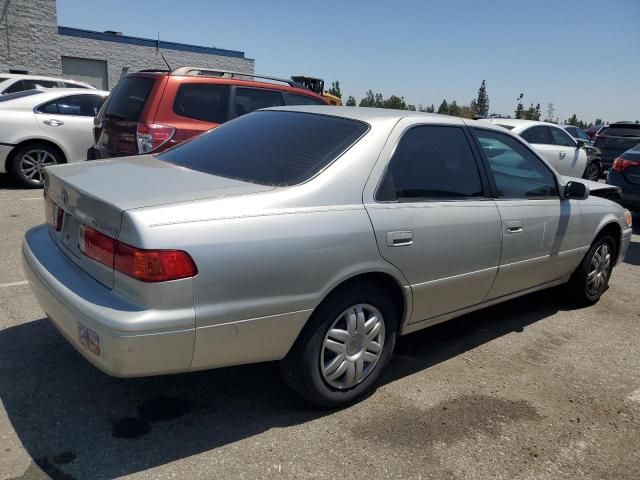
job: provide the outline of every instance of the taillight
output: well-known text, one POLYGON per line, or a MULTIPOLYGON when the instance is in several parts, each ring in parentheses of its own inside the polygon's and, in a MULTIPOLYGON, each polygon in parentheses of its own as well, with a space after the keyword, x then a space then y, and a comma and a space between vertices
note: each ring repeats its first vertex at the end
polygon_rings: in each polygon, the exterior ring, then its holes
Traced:
POLYGON ((86 225, 81 225, 79 232, 79 247, 83 254, 92 259, 112 268, 114 264, 114 256, 116 251, 117 241, 86 225))
POLYGON ((159 282, 191 277, 197 275, 197 269, 191 257, 185 252, 177 250, 146 250, 138 249, 119 242, 115 258, 115 269, 124 274, 145 282, 159 282))
POLYGON ((119 272, 144 282, 160 282, 192 277, 198 273, 197 268, 191 257, 186 252, 178 250, 150 250, 140 249, 118 241, 86 225, 82 225, 80 229, 80 249, 88 257, 114 269, 119 272))
POLYGON ((614 161, 612 166, 612 170, 617 171, 623 171, 627 168, 631 167, 632 166, 640 166, 640 161, 635 161, 624 159, 620 157, 617 157, 614 161))
POLYGON ((168 126, 156 124, 140 123, 138 125, 136 134, 138 150, 139 155, 151 152, 159 148, 171 139, 175 132, 175 128, 168 126))

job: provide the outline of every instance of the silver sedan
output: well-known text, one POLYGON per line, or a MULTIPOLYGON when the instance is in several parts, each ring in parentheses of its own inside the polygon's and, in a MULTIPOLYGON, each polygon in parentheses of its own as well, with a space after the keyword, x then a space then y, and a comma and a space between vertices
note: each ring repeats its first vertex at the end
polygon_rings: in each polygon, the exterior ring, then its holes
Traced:
POLYGON ((608 186, 560 176, 519 137, 487 123, 413 112, 344 107, 284 107, 250 113, 161 154, 46 168, 46 224, 28 231, 23 246, 24 266, 34 293, 48 317, 85 358, 109 374, 123 377, 157 375, 280 359, 285 380, 306 399, 324 408, 349 404, 373 386, 392 354, 396 337, 534 291, 568 283, 570 293, 585 305, 596 302, 606 290, 613 267, 626 252, 632 231, 630 213, 606 198, 608 186))

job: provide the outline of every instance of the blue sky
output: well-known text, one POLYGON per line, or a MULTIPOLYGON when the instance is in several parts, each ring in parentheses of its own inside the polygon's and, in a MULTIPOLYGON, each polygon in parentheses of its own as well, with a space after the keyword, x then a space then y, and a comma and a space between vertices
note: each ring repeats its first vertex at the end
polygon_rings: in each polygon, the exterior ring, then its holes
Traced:
POLYGON ((127 0, 57 0, 59 25, 98 30, 117 30, 129 35, 156 38, 159 31, 162 40, 241 50, 256 61, 256 72, 287 77, 293 74, 308 74, 323 78, 327 81, 340 80, 343 96, 352 95, 359 101, 369 88, 386 96, 402 95, 408 103, 438 106, 443 98, 467 104, 475 97, 481 81, 486 79, 492 112, 512 113, 519 93, 525 93, 525 102, 541 103, 544 112, 548 103, 553 102, 561 120, 575 113, 584 120, 602 118, 608 121, 640 119, 640 0, 530 0, 362 1, 335 1, 303 2, 299 1, 127 0))

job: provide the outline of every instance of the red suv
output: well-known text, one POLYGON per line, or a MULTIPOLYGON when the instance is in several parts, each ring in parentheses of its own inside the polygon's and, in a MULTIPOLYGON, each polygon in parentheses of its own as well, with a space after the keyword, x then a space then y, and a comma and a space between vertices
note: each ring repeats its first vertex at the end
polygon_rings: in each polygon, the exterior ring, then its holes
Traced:
POLYGON ((95 147, 89 153, 89 158, 105 158, 143 154, 161 151, 234 118, 261 108, 286 105, 330 105, 327 100, 293 81, 242 73, 183 67, 170 72, 145 70, 125 76, 110 94, 94 121, 95 147))

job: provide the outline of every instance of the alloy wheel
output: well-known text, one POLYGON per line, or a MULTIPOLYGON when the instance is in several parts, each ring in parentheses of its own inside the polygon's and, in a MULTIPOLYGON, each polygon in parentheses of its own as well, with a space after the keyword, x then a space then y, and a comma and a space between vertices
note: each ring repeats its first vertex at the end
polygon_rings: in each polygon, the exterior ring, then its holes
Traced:
POLYGON ((608 243, 604 243, 598 247, 591 258, 587 279, 587 287, 589 295, 596 295, 603 289, 607 282, 611 265, 611 250, 608 243))
POLYGON ((379 310, 368 304, 358 304, 350 307, 340 314, 334 321, 325 336, 320 354, 320 369, 324 379, 331 387, 338 389, 347 389, 353 387, 363 381, 374 369, 382 353, 385 341, 385 325, 384 320, 379 310))
POLYGON ((51 153, 44 150, 31 150, 24 154, 20 160, 19 168, 26 179, 35 184, 42 184, 44 180, 44 169, 45 167, 57 164, 55 157, 51 153))

